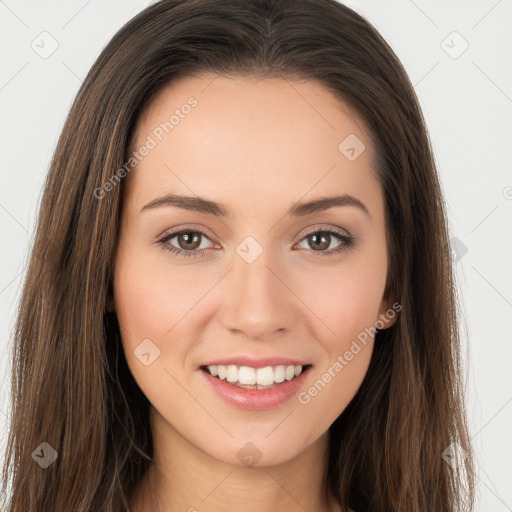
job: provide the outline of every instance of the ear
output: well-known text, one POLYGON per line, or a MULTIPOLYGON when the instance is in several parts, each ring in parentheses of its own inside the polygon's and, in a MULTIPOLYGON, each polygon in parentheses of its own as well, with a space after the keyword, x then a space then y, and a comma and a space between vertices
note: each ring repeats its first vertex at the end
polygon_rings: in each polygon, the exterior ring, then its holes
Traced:
POLYGON ((379 311, 379 316, 376 320, 375 324, 379 330, 383 330, 388 328, 394 325, 402 308, 402 306, 399 302, 395 301, 391 298, 387 299, 383 299, 379 311))

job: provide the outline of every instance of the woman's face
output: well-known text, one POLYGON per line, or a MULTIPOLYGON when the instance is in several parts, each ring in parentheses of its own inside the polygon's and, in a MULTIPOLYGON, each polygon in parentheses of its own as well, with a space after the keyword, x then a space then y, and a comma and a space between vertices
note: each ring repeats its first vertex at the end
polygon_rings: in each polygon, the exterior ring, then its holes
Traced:
POLYGON ((390 304, 383 300, 387 268, 384 199, 373 165, 374 149, 362 126, 329 91, 317 82, 206 75, 173 83, 158 96, 138 122, 133 148, 140 163, 128 173, 115 266, 114 297, 126 358, 132 374, 153 407, 153 418, 161 432, 172 433, 211 457, 234 465, 272 465, 291 459, 320 439, 354 396, 367 372, 373 345, 373 326, 391 325, 390 304), (247 390, 208 374, 204 365, 224 362, 228 380, 276 382, 270 390, 247 390), (342 197, 337 203, 314 203, 319 199, 342 197), (169 194, 191 199, 159 201, 169 194), (295 367, 303 365, 302 374, 295 379, 295 367))

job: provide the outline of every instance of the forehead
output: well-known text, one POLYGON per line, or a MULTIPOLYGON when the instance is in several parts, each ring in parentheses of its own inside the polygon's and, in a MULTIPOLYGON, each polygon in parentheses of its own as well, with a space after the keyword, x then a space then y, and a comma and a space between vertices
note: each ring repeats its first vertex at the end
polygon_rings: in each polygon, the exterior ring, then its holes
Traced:
POLYGON ((130 196, 138 204, 170 191, 189 195, 212 196, 224 202, 236 203, 242 191, 251 191, 251 196, 242 199, 256 202, 276 198, 296 200, 306 195, 332 195, 333 189, 341 193, 376 195, 377 189, 374 148, 366 128, 351 109, 322 84, 316 81, 205 74, 201 76, 182 79, 164 88, 145 109, 137 124, 131 149, 136 150, 145 145, 152 148, 129 175, 130 196))

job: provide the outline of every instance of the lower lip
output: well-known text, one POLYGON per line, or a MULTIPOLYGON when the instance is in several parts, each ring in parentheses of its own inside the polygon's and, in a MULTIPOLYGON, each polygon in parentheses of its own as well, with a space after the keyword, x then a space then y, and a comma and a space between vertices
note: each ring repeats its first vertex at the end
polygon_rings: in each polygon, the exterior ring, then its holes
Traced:
POLYGON ((208 371, 203 370, 199 370, 213 390, 228 403, 242 409, 251 410, 263 410, 277 407, 291 398, 297 393, 303 384, 309 371, 313 367, 309 366, 299 376, 287 381, 275 385, 275 387, 261 390, 253 389, 240 388, 211 375, 208 371))

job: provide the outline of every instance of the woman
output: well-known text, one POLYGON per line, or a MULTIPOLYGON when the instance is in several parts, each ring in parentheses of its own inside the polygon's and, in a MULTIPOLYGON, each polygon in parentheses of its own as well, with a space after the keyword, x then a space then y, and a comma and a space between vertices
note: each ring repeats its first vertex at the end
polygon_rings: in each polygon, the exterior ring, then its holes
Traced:
POLYGON ((334 0, 163 0, 144 10, 122 28, 102 52, 81 87, 66 122, 49 171, 15 332, 12 415, 3 488, 11 480, 9 511, 297 510, 332 511, 471 511, 474 491, 473 459, 466 422, 459 362, 459 340, 445 211, 425 124, 409 78, 389 46, 365 19, 334 0))

